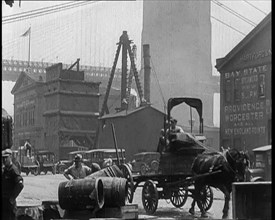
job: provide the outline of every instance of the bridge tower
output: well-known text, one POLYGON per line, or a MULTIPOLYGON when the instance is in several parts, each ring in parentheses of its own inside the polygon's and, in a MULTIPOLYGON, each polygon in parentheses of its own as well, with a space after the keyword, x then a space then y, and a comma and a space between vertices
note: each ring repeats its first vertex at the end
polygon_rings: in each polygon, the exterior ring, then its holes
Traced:
MULTIPOLYGON (((143 1, 143 19, 142 44, 150 44, 152 74, 151 81, 151 103, 160 110, 164 110, 164 105, 161 93, 160 94, 158 83, 160 86, 166 103, 170 97, 184 96, 185 97, 194 97, 202 99, 204 109, 203 114, 205 125, 213 126, 213 98, 214 92, 219 92, 219 77, 212 76, 211 53, 211 34, 210 11, 210 0, 200 1, 184 0, 186 1, 143 1), (157 74, 158 82, 155 78, 153 73, 157 74)), ((184 113, 175 109, 175 115, 181 124, 189 126, 190 113, 188 108, 184 113)), ((198 119, 195 123, 198 125, 198 119)))

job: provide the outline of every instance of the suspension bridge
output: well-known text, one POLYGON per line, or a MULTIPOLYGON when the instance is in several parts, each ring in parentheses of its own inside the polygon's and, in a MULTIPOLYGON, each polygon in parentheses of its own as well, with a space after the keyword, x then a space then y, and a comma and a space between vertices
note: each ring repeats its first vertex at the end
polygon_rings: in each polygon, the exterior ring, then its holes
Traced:
MULTIPOLYGON (((112 67, 116 46, 122 31, 127 30, 130 38, 137 46, 137 68, 140 69, 141 65, 141 38, 143 19, 143 1, 124 2, 120 2, 86 1, 76 1, 72 2, 63 2, 55 5, 42 7, 34 10, 24 11, 15 15, 2 16, 2 80, 15 80, 21 70, 26 68, 25 64, 28 59, 29 42, 27 37, 21 35, 31 28, 30 53, 31 68, 33 73, 45 71, 45 67, 52 64, 60 62, 70 66, 78 57, 84 70, 97 79, 104 79, 112 67)), ((240 2, 239 5, 246 6, 246 11, 250 13, 244 16, 242 12, 237 10, 234 4, 228 6, 222 2, 215 0, 211 0, 211 11, 212 33, 216 32, 219 34, 212 34, 213 42, 221 41, 219 39, 225 40, 234 44, 242 39, 267 13, 261 9, 255 2, 245 1, 240 2), (230 20, 240 21, 230 25, 229 18, 224 17, 226 13, 230 15, 230 20), (252 12, 255 16, 258 12, 259 18, 251 17, 252 12)), ((218 52, 224 50, 221 46, 217 49, 212 44, 214 59, 222 55, 215 56, 218 52)), ((31 5, 34 2, 23 2, 23 6, 31 5)), ((232 45, 228 44, 223 46, 228 51, 232 45)))
MULTIPOLYGON (((145 23, 149 23, 150 19, 144 17, 145 6, 149 4, 142 1, 120 1, 119 3, 111 1, 68 1, 49 6, 41 2, 41 8, 21 12, 14 15, 3 15, 2 20, 2 81, 15 81, 20 73, 29 67, 32 74, 45 73, 45 67, 61 62, 66 69, 80 57, 80 69, 84 70, 86 79, 102 82, 103 86, 107 84, 114 60, 117 44, 123 31, 127 31, 130 40, 137 45, 136 65, 141 77, 143 70, 141 63, 143 62, 141 51, 142 45, 142 35, 146 35, 143 28, 145 23), (24 35, 30 28, 30 35, 24 35)), ((211 38, 208 51, 202 51, 198 54, 210 53, 212 70, 208 71, 215 75, 215 68, 216 58, 222 57, 226 54, 247 34, 262 20, 271 9, 271 1, 265 1, 263 8, 260 3, 253 1, 238 1, 226 2, 218 0, 209 0, 210 8, 209 18, 211 25, 208 31, 211 38)), ((171 69, 159 70, 158 62, 162 62, 161 54, 154 55, 152 50, 152 58, 153 70, 152 85, 157 85, 156 80, 162 87, 170 80, 181 85, 185 80, 179 80, 171 69)), ((198 65, 187 64, 186 67, 194 69, 185 71, 192 74, 185 78, 197 80, 193 72, 202 73, 199 69, 195 70, 198 65)), ((120 75, 121 60, 119 59, 113 85, 120 88, 120 75)), ((171 84, 165 94, 174 95, 175 86, 171 84)), ((31 5, 36 3, 27 1, 21 3, 21 7, 31 5)), ((210 88, 214 85, 205 79, 203 85, 210 88)), ((196 54, 189 50, 189 57, 185 57, 187 63, 191 54, 196 54)), ((199 43, 191 49, 199 50, 199 43)), ((191 88, 198 88, 190 82, 191 88)), ((188 36, 188 30, 182 33, 188 36)), ((170 42, 164 42, 169 48, 170 42)), ((167 48, 163 50, 163 54, 167 53, 167 48)), ((178 68, 179 75, 183 68, 178 68)), ((209 93, 209 100, 214 95, 209 93)), ((214 80, 215 88, 218 80, 214 80)), ((156 91, 159 98, 161 92, 156 91)), ((173 66, 183 65, 178 63, 173 66)), ((180 27, 184 24, 178 23, 180 27)), ((178 85, 182 88, 188 87, 178 85)), ((185 95, 187 92, 181 90, 185 95)), ((162 17, 168 15, 164 13, 162 17)), ((183 13, 178 9, 177 12, 183 13)))
MULTIPOLYGON (((30 63, 27 61, 14 60, 10 60, 2 59, 2 80, 5 81, 11 81, 15 82, 22 71, 27 72, 30 74, 35 74, 44 75, 46 72, 46 68, 55 64, 56 63, 30 61, 30 63)), ((111 68, 103 67, 96 67, 84 65, 80 65, 80 70, 84 71, 85 75, 85 80, 89 81, 100 82, 101 82, 104 87, 106 86, 108 81, 110 72, 111 72, 111 68)), ((115 87, 119 87, 120 83, 121 74, 121 70, 116 68, 116 72, 114 76, 113 84, 115 87)), ((72 64, 63 64, 63 69, 68 69, 71 65, 72 64)))

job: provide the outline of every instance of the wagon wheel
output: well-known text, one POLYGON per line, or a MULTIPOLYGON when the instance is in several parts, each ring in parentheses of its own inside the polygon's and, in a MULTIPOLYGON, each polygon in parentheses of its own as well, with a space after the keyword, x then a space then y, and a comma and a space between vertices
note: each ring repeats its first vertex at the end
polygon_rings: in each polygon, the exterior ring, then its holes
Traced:
POLYGON ((144 185, 142 191, 142 200, 143 206, 147 214, 154 214, 157 208, 158 204, 158 193, 157 188, 155 184, 152 180, 147 180, 144 185))
POLYGON ((130 203, 132 203, 134 194, 134 184, 131 170, 130 169, 127 165, 128 164, 122 164, 120 168, 123 174, 123 175, 127 180, 128 188, 127 197, 127 201, 130 203))
POLYGON ((207 211, 211 208, 213 201, 213 192, 211 188, 209 187, 211 186, 204 186, 201 190, 200 192, 201 200, 200 200, 203 207, 205 211, 207 211))
POLYGON ((188 189, 184 188, 180 188, 176 190, 174 190, 172 191, 170 200, 173 205, 177 208, 179 208, 183 206, 186 202, 188 197, 188 189))
POLYGON ((58 169, 59 174, 64 174, 64 172, 66 168, 64 165, 61 165, 58 169))

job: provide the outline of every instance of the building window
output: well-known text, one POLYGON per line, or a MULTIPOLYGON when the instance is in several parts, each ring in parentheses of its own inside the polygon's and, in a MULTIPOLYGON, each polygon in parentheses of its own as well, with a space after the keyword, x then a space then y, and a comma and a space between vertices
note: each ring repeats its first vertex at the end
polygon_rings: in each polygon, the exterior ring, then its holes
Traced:
POLYGON ((272 140, 272 122, 270 118, 268 121, 268 144, 270 144, 271 146, 272 140))
POLYGON ((19 120, 18 127, 21 127, 21 112, 19 115, 19 120))
POLYGON ((259 84, 258 89, 258 93, 260 98, 264 98, 265 96, 265 76, 264 74, 260 74, 259 77, 259 82, 258 80, 259 84))
POLYGON ((225 81, 225 85, 224 98, 225 102, 230 103, 232 98, 232 84, 230 79, 228 79, 225 81))
POLYGON ((35 119, 34 116, 35 112, 35 108, 33 108, 32 111, 32 125, 36 124, 35 123, 35 119))
POLYGON ((241 99, 241 87, 240 78, 236 78, 235 80, 234 91, 234 97, 235 101, 240 101, 241 99))
POLYGON ((24 125, 24 113, 22 111, 21 116, 21 127, 25 126, 24 125))
POLYGON ((219 127, 220 125, 220 93, 214 93, 213 98, 213 122, 214 126, 219 127))
POLYGON ((20 125, 20 115, 18 115, 20 114, 16 115, 16 120, 15 121, 16 127, 19 127, 20 125))
POLYGON ((23 125, 24 127, 27 126, 27 112, 24 112, 23 115, 23 125))
POLYGON ((30 124, 30 111, 28 111, 27 114, 27 126, 31 125, 30 124))

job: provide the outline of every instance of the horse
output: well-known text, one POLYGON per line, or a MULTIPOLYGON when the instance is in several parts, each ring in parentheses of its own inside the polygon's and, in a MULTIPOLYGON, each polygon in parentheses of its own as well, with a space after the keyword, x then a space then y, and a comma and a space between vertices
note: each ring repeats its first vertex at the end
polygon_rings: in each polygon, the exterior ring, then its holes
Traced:
POLYGON ((194 216, 194 209, 196 201, 201 213, 201 217, 207 217, 206 212, 202 204, 200 197, 202 189, 207 185, 219 189, 224 193, 225 197, 225 201, 223 210, 223 214, 222 218, 228 218, 229 203, 230 199, 230 194, 232 191, 232 182, 240 182, 244 181, 245 177, 245 173, 246 169, 249 164, 249 160, 247 155, 243 152, 236 149, 228 149, 221 153, 219 152, 205 153, 198 155, 194 160, 192 166, 192 172, 194 176, 194 188, 193 201, 190 208, 189 212, 194 216), (207 175, 200 175, 205 174, 207 175))

